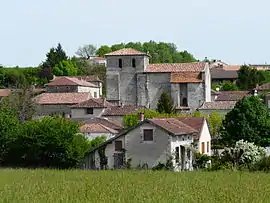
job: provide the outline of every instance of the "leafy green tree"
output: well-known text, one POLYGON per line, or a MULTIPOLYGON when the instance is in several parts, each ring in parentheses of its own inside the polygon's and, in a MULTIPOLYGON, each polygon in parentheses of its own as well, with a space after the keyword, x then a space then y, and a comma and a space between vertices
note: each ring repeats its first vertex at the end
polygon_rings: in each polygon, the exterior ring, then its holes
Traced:
POLYGON ((238 88, 236 84, 232 82, 228 81, 225 81, 221 83, 220 86, 220 90, 223 91, 234 91, 238 90, 238 88))
POLYGON ((5 77, 5 73, 3 68, 0 64, 0 88, 3 88, 4 87, 5 77))
POLYGON ((70 120, 61 117, 55 118, 47 117, 41 120, 34 120, 25 122, 22 126, 20 131, 12 144, 4 162, 5 165, 8 165, 24 167, 40 167, 63 168, 70 168, 78 166, 86 153, 89 149, 89 141, 82 135, 78 134, 79 130, 78 124, 70 120))
POLYGON ((212 136, 212 137, 216 137, 219 136, 220 131, 222 126, 222 121, 224 120, 225 116, 222 114, 214 111, 210 113, 207 119, 208 121, 209 129, 212 136))
POLYGON ((97 49, 96 54, 101 57, 104 57, 105 54, 112 52, 112 51, 111 47, 110 47, 106 45, 103 45, 97 49))
POLYGON ((73 76, 77 75, 78 71, 78 69, 74 63, 70 60, 66 60, 62 61, 57 65, 53 67, 53 74, 57 76, 73 76))
POLYGON ((24 74, 23 73, 20 69, 21 68, 15 67, 17 68, 7 68, 3 71, 5 71, 5 80, 4 85, 7 87, 17 88, 18 86, 25 85, 28 83, 24 74))
POLYGON ((270 121, 269 112, 266 106, 261 102, 259 98, 255 96, 249 97, 244 97, 241 101, 237 102, 234 108, 227 114, 226 114, 225 118, 223 122, 221 133, 222 138, 225 144, 232 145, 238 141, 242 139, 245 141, 252 142, 257 145, 262 145, 269 141, 270 135, 270 121))
POLYGON ((163 113, 170 114, 175 112, 175 110, 173 102, 169 95, 166 93, 162 93, 158 102, 157 106, 157 110, 159 113, 163 113))
POLYGON ((91 56, 95 56, 96 54, 97 49, 94 45, 88 44, 90 45, 85 45, 81 47, 79 47, 76 53, 76 55, 85 59, 89 59, 91 56))
POLYGON ((256 69, 246 65, 243 65, 238 72, 238 76, 237 85, 238 85, 240 89, 246 90, 250 90, 256 87, 257 84, 261 84, 265 79, 263 73, 260 71, 259 71, 256 69))
POLYGON ((46 66, 54 67, 60 64, 60 62, 67 60, 68 58, 60 43, 59 42, 56 48, 54 48, 54 47, 50 49, 50 51, 46 54, 46 58, 47 56, 45 63, 48 65, 46 66))
POLYGON ((115 51, 125 48, 125 44, 123 43, 119 44, 116 44, 111 46, 111 50, 114 51, 115 51))
POLYGON ((97 137, 93 139, 90 141, 90 145, 89 150, 90 150, 98 146, 104 142, 106 141, 106 136, 100 136, 98 137, 97 137))

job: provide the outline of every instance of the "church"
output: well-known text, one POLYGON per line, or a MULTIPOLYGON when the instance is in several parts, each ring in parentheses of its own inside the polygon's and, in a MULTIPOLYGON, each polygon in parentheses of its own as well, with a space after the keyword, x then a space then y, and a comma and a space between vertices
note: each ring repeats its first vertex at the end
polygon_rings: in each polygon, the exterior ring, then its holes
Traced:
POLYGON ((164 92, 169 94, 173 100, 177 111, 186 111, 198 109, 204 102, 211 102, 211 81, 210 66, 208 62, 178 63, 149 64, 149 55, 131 48, 126 48, 104 55, 107 61, 106 84, 106 97, 107 101, 120 105, 131 105, 144 106, 151 109, 156 109, 158 101, 162 93, 164 92))

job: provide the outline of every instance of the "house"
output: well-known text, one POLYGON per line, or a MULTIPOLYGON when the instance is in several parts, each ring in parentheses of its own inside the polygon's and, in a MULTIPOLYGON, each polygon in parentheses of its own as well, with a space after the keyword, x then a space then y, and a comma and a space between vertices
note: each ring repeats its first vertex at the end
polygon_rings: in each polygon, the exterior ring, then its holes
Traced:
POLYGON ((0 89, 0 98, 4 97, 8 97, 11 93, 11 90, 9 89, 0 89))
MULTIPOLYGON (((102 93, 103 83, 101 79, 98 76, 94 75, 87 75, 85 76, 67 76, 70 78, 76 78, 76 79, 85 81, 95 85, 99 87, 99 94, 101 97, 102 93)), ((51 81, 53 81, 62 77, 67 77, 65 76, 55 76, 53 80, 51 81)))
POLYGON ((248 91, 222 91, 214 92, 213 90, 213 95, 214 100, 210 102, 204 102, 200 108, 198 108, 199 111, 206 114, 209 114, 214 111, 224 114, 226 114, 233 109, 236 103, 241 100, 246 96, 250 96, 253 95, 252 92, 248 91))
POLYGON ((91 140, 97 137, 104 136, 105 136, 107 140, 113 137, 119 133, 118 131, 104 125, 100 123, 87 123, 80 126, 80 132, 84 134, 90 140, 91 140))
POLYGON ((99 146, 91 150, 85 158, 83 166, 86 169, 105 169, 103 168, 115 169, 123 167, 125 162, 129 160, 132 168, 144 165, 148 166, 148 168, 152 168, 160 163, 166 163, 171 157, 175 171, 189 170, 193 170, 192 162, 194 150, 206 154, 211 155, 211 138, 206 120, 203 118, 157 118, 144 120, 134 127, 108 140, 99 146), (104 158, 107 158, 107 163, 103 163, 104 158))
POLYGON ((212 83, 221 83, 225 81, 236 82, 237 78, 238 78, 238 74, 236 70, 225 70, 224 71, 223 66, 217 66, 219 67, 215 67, 211 68, 211 73, 212 83))
POLYGON ((100 87, 85 80, 81 79, 63 76, 64 77, 59 77, 47 84, 46 91, 48 93, 58 93, 77 92, 87 92, 94 98, 98 98, 101 96, 100 93, 100 87))
POLYGON ((169 93, 173 100, 176 108, 180 109, 185 106, 185 110, 187 109, 194 110, 201 106, 202 102, 211 102, 211 75, 208 62, 181 63, 165 64, 149 64, 149 55, 130 48, 125 48, 105 55, 107 62, 106 83, 107 81, 106 97, 108 101, 121 105, 145 106, 147 108, 156 109, 158 100, 163 92, 169 93))
POLYGON ((147 109, 143 106, 127 105, 124 105, 120 106, 111 106, 108 108, 106 108, 102 114, 102 116, 108 118, 112 120, 116 120, 117 121, 122 122, 125 115, 131 114, 140 111, 138 110, 147 109))
POLYGON ((82 102, 75 105, 71 106, 71 117, 74 118, 85 118, 98 117, 102 115, 108 107, 110 107, 114 105, 110 103, 104 98, 90 98, 87 100, 82 102))
POLYGON ((97 64, 100 65, 105 65, 106 67, 106 59, 102 57, 91 57, 88 59, 88 63, 91 65, 97 64))

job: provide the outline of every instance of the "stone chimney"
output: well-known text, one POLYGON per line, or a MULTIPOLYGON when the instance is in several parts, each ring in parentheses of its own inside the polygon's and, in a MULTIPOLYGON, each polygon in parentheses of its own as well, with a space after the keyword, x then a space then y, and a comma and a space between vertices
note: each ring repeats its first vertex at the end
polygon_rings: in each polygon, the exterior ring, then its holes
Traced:
POLYGON ((105 108, 106 102, 106 98, 103 98, 103 105, 105 108))

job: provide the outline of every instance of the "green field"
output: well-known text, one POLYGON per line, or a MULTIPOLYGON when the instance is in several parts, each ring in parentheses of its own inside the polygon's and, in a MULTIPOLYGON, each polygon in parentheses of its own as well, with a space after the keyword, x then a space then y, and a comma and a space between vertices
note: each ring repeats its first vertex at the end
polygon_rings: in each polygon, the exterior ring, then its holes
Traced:
POLYGON ((190 172, 176 173, 170 172, 124 171, 103 171, 99 172, 87 171, 77 171, 73 170, 69 171, 43 170, 0 170, 0 201, 3 202, 98 202, 188 202, 250 202, 270 202, 270 175, 262 173, 218 172, 190 172))

